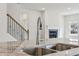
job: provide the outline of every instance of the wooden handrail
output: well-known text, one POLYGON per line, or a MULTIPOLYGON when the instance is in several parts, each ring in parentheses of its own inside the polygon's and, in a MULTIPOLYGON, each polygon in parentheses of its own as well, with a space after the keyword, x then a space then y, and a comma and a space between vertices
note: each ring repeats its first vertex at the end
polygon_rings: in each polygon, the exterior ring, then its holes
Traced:
POLYGON ((6 15, 8 16, 15 22, 24 30, 27 32, 29 30, 27 30, 19 23, 9 14, 6 15))

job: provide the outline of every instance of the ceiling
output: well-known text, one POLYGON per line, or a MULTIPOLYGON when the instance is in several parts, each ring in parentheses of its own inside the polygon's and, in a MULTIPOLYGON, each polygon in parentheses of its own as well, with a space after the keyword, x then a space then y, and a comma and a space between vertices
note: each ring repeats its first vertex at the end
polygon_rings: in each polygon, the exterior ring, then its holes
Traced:
POLYGON ((42 10, 42 8, 45 8, 47 11, 47 9, 56 10, 64 10, 69 8, 77 10, 79 10, 79 3, 20 3, 20 4, 23 8, 27 8, 37 10, 42 10))

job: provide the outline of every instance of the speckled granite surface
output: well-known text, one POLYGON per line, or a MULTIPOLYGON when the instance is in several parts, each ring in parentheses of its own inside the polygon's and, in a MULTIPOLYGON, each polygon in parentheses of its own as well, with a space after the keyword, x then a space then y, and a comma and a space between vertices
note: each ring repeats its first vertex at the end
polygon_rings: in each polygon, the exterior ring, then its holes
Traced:
POLYGON ((14 52, 12 53, 0 53, 0 56, 31 56, 23 52, 14 52))

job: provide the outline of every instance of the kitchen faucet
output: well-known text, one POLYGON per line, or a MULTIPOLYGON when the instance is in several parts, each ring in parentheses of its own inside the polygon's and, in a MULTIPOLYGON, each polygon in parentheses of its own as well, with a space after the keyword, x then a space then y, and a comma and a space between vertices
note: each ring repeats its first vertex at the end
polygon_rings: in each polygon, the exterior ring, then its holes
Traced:
POLYGON ((39 45, 39 41, 40 37, 39 38, 40 34, 39 32, 40 32, 41 29, 42 31, 42 24, 41 19, 42 18, 38 17, 37 24, 37 36, 36 45, 39 45))

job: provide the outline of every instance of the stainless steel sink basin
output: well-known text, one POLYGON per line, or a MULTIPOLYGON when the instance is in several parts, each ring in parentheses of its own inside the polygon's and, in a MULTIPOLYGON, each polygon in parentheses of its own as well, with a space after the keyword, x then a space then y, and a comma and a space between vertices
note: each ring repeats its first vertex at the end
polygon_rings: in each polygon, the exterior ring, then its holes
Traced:
POLYGON ((57 52, 49 49, 41 48, 30 48, 28 49, 24 49, 23 51, 28 54, 34 56, 40 56, 52 53, 56 53, 57 52))
MULTIPOLYGON (((76 48, 79 47, 79 46, 76 46, 76 45, 71 45, 71 44, 63 44, 63 43, 57 43, 56 45, 51 45, 50 48, 48 47, 47 49, 45 45, 44 47, 37 47, 37 48, 27 48, 27 49, 23 49, 23 52, 27 53, 28 54, 33 56, 42 56, 43 55, 51 54, 51 53, 57 53, 58 51, 64 51, 65 50, 76 48)), ((49 45, 48 46, 49 46, 49 45)))
POLYGON ((50 49, 57 50, 58 51, 62 51, 70 49, 79 47, 79 46, 77 46, 69 44, 57 43, 59 44, 55 44, 57 45, 51 47, 50 49))

